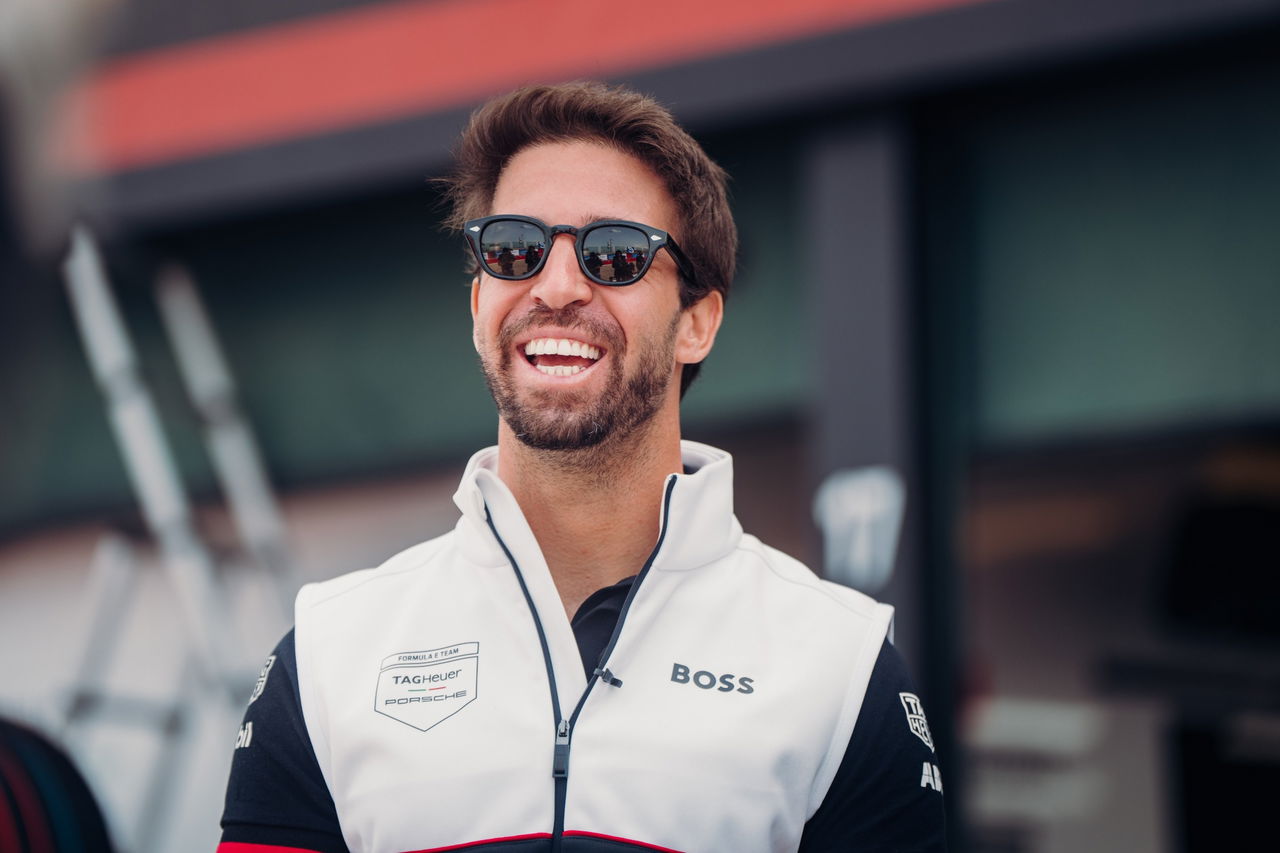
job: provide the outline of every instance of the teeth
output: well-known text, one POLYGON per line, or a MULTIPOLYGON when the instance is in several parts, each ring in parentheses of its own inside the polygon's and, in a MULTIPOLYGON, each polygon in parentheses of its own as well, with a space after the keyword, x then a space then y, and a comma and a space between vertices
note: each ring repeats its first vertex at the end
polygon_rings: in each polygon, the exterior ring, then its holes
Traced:
POLYGON ((554 366, 534 365, 537 369, 546 374, 554 376, 571 376, 585 369, 579 366, 554 366))
POLYGON ((536 339, 527 343, 524 348, 525 354, 530 356, 545 354, 582 357, 597 361, 601 356, 599 349, 584 342, 566 339, 536 339))

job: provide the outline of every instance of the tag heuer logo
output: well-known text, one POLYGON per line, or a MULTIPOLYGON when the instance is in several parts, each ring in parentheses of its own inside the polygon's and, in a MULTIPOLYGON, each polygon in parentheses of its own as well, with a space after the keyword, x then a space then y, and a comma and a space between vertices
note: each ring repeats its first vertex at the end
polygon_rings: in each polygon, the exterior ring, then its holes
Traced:
POLYGON ((375 696, 375 711, 421 731, 426 731, 457 713, 477 698, 478 642, 467 642, 430 650, 400 652, 383 658, 375 696))
POLYGON ((933 751, 934 745, 921 702, 915 694, 906 692, 899 693, 906 715, 908 724, 911 731, 918 737, 933 751))

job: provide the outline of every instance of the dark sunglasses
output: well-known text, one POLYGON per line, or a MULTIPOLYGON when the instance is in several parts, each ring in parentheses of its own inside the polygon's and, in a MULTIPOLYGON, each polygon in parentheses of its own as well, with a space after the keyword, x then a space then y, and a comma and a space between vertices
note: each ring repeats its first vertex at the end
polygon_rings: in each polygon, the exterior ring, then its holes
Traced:
POLYGON ((516 281, 528 279, 540 271, 556 236, 565 233, 573 235, 579 266, 587 278, 600 285, 621 286, 633 284, 647 274, 657 249, 666 248, 673 258, 680 273, 692 288, 697 286, 689 260, 667 232, 639 223, 620 220, 602 220, 589 223, 580 228, 567 225, 550 226, 535 218, 517 215, 499 214, 469 221, 464 224, 464 232, 471 250, 482 268, 495 278, 516 281))

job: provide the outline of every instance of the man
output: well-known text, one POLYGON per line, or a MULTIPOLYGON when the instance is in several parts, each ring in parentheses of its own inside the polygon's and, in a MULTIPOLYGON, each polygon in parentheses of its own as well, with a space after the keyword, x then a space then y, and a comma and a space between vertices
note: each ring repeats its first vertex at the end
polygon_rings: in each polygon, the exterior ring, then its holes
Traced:
POLYGON ((478 110, 462 138, 449 197, 475 260, 471 296, 474 344, 499 412, 498 445, 474 455, 454 499, 463 514, 454 532, 395 556, 382 566, 302 589, 294 629, 275 650, 249 703, 228 789, 223 838, 227 853, 295 848, 318 851, 730 851, 941 850, 941 783, 922 709, 886 636, 892 610, 850 590, 820 581, 806 568, 744 533, 731 512, 731 458, 714 448, 680 440, 679 401, 715 341, 733 271, 737 237, 726 199, 724 174, 658 103, 595 83, 521 89, 478 110), (523 242, 546 246, 534 267, 514 275, 491 249, 523 242), (645 259, 615 279, 589 261, 616 251, 645 259))

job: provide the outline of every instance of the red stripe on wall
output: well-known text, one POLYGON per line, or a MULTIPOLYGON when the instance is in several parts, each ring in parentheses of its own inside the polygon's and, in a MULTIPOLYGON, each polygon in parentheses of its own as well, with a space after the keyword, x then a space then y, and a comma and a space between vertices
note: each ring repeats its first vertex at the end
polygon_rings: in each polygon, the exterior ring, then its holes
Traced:
POLYGON ((972 3, 982 0, 798 0, 754 4, 739 0, 649 0, 623 7, 602 5, 593 0, 399 0, 118 58, 101 67, 67 99, 59 132, 57 160, 69 171, 84 175, 121 171, 420 114, 468 103, 527 82, 616 75, 972 3))

